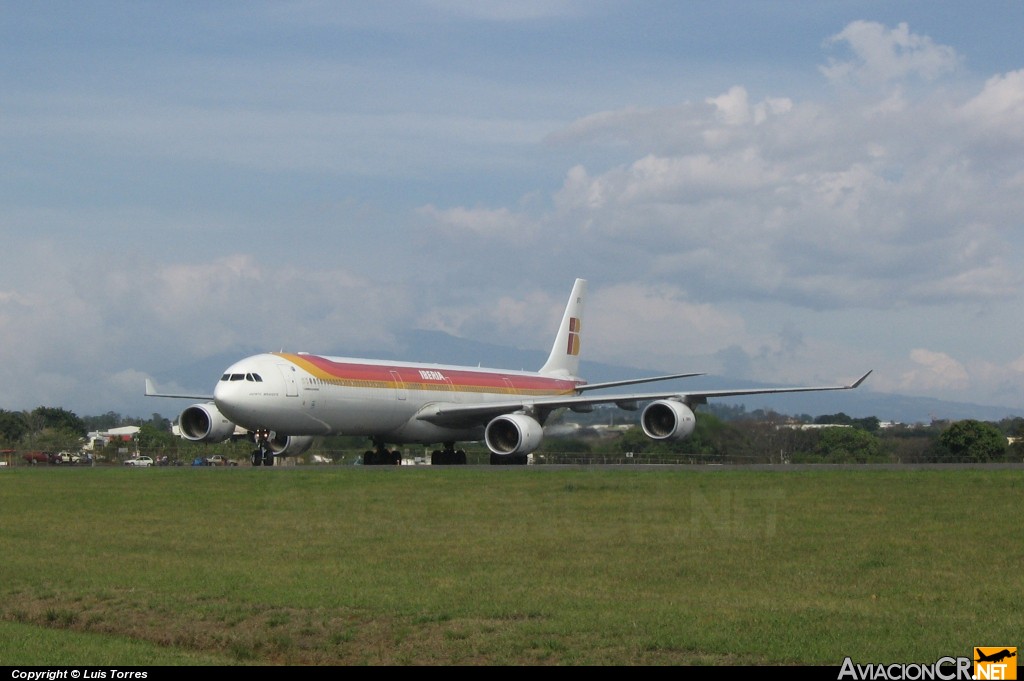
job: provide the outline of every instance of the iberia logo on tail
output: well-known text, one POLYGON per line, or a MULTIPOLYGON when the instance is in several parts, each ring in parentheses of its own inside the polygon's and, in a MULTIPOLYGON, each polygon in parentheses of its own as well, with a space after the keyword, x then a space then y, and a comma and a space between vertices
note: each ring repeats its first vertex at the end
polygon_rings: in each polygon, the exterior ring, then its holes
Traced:
POLYGON ((569 331, 567 349, 567 354, 573 356, 578 356, 580 352, 580 335, 579 337, 581 323, 579 319, 575 317, 571 317, 569 320, 569 331))

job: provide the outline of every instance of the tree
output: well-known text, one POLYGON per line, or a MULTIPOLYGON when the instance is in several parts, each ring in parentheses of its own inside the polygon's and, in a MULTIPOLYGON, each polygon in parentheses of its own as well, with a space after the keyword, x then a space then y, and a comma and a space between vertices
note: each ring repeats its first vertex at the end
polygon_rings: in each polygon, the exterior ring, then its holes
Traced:
POLYGON ((557 437, 553 438, 545 438, 542 445, 540 452, 557 453, 589 453, 591 449, 590 445, 582 439, 575 437, 557 437))
POLYGON ((843 412, 840 412, 835 414, 821 415, 814 419, 814 423, 822 425, 828 424, 843 425, 850 425, 853 423, 853 419, 843 412))
POLYGON ((87 431, 84 421, 72 412, 59 408, 46 407, 40 406, 31 412, 32 422, 35 430, 40 431, 46 429, 64 430, 74 432, 84 436, 87 431))
POLYGON ((1024 461, 1024 439, 1017 438, 1008 448, 1005 460, 1019 462, 1024 461))
POLYGON ((645 435, 639 427, 635 427, 624 431, 621 437, 616 440, 616 449, 622 453, 646 453, 655 447, 656 443, 645 435))
POLYGON ((119 414, 109 410, 107 413, 101 416, 87 416, 83 417, 83 421, 86 427, 87 431, 106 431, 124 425, 124 418, 119 414))
POLYGON ((82 437, 78 432, 65 428, 54 428, 48 427, 32 434, 32 447, 51 452, 62 451, 76 451, 81 447, 82 437))
POLYGON ((1006 452, 1007 446, 1006 436, 993 424, 971 419, 956 422, 943 431, 939 437, 939 445, 954 459, 959 461, 982 462, 1002 460, 1006 452))
POLYGON ((880 460, 881 456, 881 444, 878 438, 865 430, 849 427, 826 428, 821 431, 817 451, 827 461, 831 463, 866 463, 880 460))
POLYGON ((151 423, 146 423, 141 426, 137 437, 137 442, 140 450, 151 451, 155 451, 162 448, 172 448, 177 444, 175 436, 171 433, 169 429, 161 429, 151 423))
POLYGON ((18 444, 28 432, 29 427, 24 414, 21 412, 11 412, 0 410, 0 440, 6 444, 11 445, 18 444))

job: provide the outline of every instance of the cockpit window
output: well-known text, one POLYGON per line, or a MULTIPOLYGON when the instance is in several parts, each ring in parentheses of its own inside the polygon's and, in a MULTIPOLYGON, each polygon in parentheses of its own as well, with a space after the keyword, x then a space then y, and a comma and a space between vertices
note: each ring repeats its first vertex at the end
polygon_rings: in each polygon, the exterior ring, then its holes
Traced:
POLYGON ((230 379, 230 374, 224 373, 226 374, 223 374, 220 380, 223 381, 229 381, 230 379))
POLYGON ((245 376, 244 374, 231 374, 230 379, 232 381, 239 381, 244 380, 245 376))
POLYGON ((263 382, 262 378, 259 374, 249 373, 244 374, 240 373, 233 374, 225 373, 220 378, 221 381, 238 381, 259 382, 263 382))

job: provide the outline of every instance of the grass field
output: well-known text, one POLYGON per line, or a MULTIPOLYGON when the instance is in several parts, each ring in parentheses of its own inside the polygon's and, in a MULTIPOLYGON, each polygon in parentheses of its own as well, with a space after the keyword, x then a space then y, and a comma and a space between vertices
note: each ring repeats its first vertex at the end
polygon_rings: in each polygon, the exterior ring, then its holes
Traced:
POLYGON ((841 664, 845 656, 866 662, 933 662, 943 656, 970 656, 972 646, 1018 646, 1024 627, 1024 543, 1022 539, 1024 472, 1017 470, 829 470, 785 473, 733 470, 558 468, 554 467, 202 469, 39 468, 0 469, 0 665, 198 665, 211 664, 492 665, 841 664))

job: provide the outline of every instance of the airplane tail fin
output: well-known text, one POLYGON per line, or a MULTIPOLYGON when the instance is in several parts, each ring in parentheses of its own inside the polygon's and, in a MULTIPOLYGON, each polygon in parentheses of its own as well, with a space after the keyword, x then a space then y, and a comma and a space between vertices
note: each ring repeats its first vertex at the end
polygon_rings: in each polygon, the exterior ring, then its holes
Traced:
POLYGON ((561 321, 559 329, 549 356, 545 364, 540 370, 541 374, 567 378, 578 378, 579 362, 579 356, 581 344, 581 327, 583 308, 583 301, 586 291, 586 279, 576 279, 561 321))

